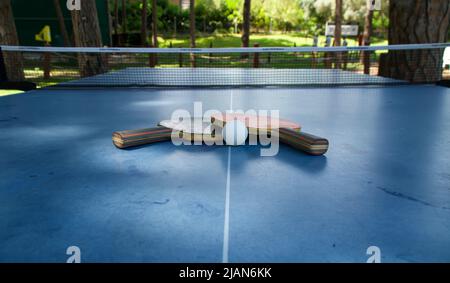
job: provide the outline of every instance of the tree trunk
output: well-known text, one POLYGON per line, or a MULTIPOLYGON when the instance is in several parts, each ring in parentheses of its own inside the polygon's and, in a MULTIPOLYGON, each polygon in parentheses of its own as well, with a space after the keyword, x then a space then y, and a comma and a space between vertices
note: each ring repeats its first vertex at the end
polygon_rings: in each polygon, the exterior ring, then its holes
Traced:
MULTIPOLYGON (((152 47, 157 48, 158 48, 158 36, 157 27, 158 23, 157 4, 157 0, 152 0, 152 47)), ((150 56, 150 67, 155 67, 157 64, 158 59, 156 53, 152 53, 150 56)))
POLYGON ((61 8, 60 1, 58 0, 54 0, 54 5, 58 21, 59 25, 59 28, 62 35, 63 36, 64 46, 68 47, 72 45, 71 44, 69 36, 66 28, 65 21, 61 8))
MULTIPOLYGON (((342 25, 342 0, 336 0, 335 2, 336 6, 335 11, 335 25, 334 46, 341 46, 342 25)), ((335 62, 335 66, 336 70, 341 68, 342 56, 341 52, 335 52, 333 57, 335 62)))
MULTIPOLYGON (((364 31, 363 36, 363 40, 362 44, 365 46, 370 46, 371 42, 372 29, 373 11, 373 9, 372 11, 368 5, 365 20, 364 31)), ((370 74, 370 52, 363 52, 363 56, 362 60, 364 65, 364 74, 370 74)))
POLYGON ((158 23, 157 4, 157 0, 152 0, 152 31, 153 39, 152 43, 153 47, 157 48, 159 46, 158 43, 158 29, 157 31, 158 23))
MULTIPOLYGON (((81 3, 81 11, 75 11, 77 10, 71 11, 75 42, 75 47, 101 47, 102 43, 97 11, 95 0, 83 0, 81 3)), ((80 74, 82 77, 91 76, 106 72, 105 59, 101 54, 89 53, 78 53, 78 59, 80 70, 80 74)))
POLYGON ((176 37, 177 33, 177 18, 175 15, 174 20, 174 26, 173 30, 174 32, 173 37, 176 37))
MULTIPOLYGON (((10 0, 0 0, 0 45, 19 45, 19 42, 16 28, 14 20, 12 8, 10 0)), ((24 81, 23 63, 23 59, 21 53, 17 52, 3 52, 7 78, 11 81, 24 81)))
POLYGON ((335 46, 339 46, 341 45, 342 21, 342 0, 336 0, 335 19, 335 36, 334 34, 335 40, 335 46))
MULTIPOLYGON (((407 44, 430 43, 440 43, 447 42, 450 23, 450 1, 434 0, 398 0, 389 2, 389 18, 390 22, 389 31, 389 44, 407 44)), ((438 81, 442 79, 442 65, 443 49, 428 49, 430 50, 392 51, 380 58, 380 75, 393 78, 415 82, 425 83, 438 81)))
POLYGON ((147 0, 142 0, 142 4, 141 21, 141 45, 142 47, 146 47, 147 45, 147 7, 147 0))
POLYGON ((120 0, 115 0, 114 3, 114 32, 116 36, 116 43, 119 47, 121 44, 118 28, 119 22, 119 5, 118 1, 120 0))
POLYGON ((242 40, 242 47, 249 47, 250 29, 251 6, 251 0, 245 0, 244 2, 243 17, 243 21, 242 40))
POLYGON ((109 41, 108 46, 113 46, 112 30, 113 28, 111 11, 110 6, 110 0, 107 0, 105 1, 106 5, 107 14, 108 24, 108 31, 109 41))
MULTIPOLYGON (((196 31, 195 24, 195 0, 191 0, 190 3, 190 46, 191 48, 195 48, 196 46, 195 29, 196 31)), ((191 67, 195 67, 195 56, 192 52, 190 55, 191 63, 191 67)))
POLYGON ((122 0, 122 28, 123 44, 127 43, 128 42, 127 29, 127 17, 126 4, 126 0, 122 0))

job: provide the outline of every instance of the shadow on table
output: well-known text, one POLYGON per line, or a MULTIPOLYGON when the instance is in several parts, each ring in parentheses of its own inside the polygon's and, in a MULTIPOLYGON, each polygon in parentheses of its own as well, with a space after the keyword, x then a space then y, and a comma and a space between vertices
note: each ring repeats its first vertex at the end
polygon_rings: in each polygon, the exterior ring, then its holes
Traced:
MULTIPOLYGON (((261 152, 262 146, 259 145, 253 146, 248 145, 236 147, 232 147, 231 149, 233 153, 232 161, 234 170, 240 170, 238 169, 247 165, 241 159, 240 162, 236 162, 236 153, 245 154, 245 160, 253 162, 259 159, 271 158, 275 158, 279 161, 294 166, 298 169, 311 174, 316 174, 324 170, 327 164, 327 158, 325 155, 321 156, 313 156, 283 144, 281 144, 279 148, 279 152, 274 156, 269 157, 261 156, 261 152)), ((216 154, 221 161, 225 169, 226 169, 228 162, 227 153, 229 147, 223 146, 194 145, 196 146, 173 146, 173 150, 199 154, 208 152, 210 154, 216 154)), ((162 143, 155 143, 124 149, 122 150, 129 151, 142 150, 162 143)), ((170 147, 163 150, 172 150, 170 147)), ((167 144, 171 142, 163 142, 167 144)))

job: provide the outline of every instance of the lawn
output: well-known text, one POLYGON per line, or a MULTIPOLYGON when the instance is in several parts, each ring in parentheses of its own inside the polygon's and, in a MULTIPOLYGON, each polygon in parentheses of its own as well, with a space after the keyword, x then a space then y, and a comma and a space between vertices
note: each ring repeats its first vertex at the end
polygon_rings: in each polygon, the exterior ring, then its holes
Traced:
POLYGON ((0 97, 10 95, 21 93, 22 93, 22 91, 16 90, 1 90, 0 88, 0 97))
MULTIPOLYGON (((310 37, 306 37, 303 35, 293 33, 285 34, 277 34, 265 35, 263 34, 251 35, 250 40, 250 46, 254 46, 256 42, 262 47, 291 47, 312 46, 314 40, 310 37)), ((196 41, 197 47, 201 48, 216 47, 241 47, 241 34, 215 34, 211 35, 209 34, 202 36, 198 36, 196 41)), ((164 36, 158 38, 159 46, 163 48, 168 47, 172 44, 172 47, 189 47, 189 35, 181 35, 176 37, 164 36)), ((373 38, 374 45, 387 45, 387 40, 377 38, 373 38)), ((356 39, 350 38, 347 39, 349 47, 358 45, 356 39)), ((319 36, 319 46, 324 46, 325 40, 325 36, 319 36)))

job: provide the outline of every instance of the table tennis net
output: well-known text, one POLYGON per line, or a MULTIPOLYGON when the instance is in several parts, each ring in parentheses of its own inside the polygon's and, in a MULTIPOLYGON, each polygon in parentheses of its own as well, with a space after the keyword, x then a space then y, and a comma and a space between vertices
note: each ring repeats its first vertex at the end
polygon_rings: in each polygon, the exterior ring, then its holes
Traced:
POLYGON ((345 47, 241 48, 201 48, 197 49, 175 48, 69 48, 45 47, 1 46, 0 80, 19 81, 32 81, 40 86, 77 87, 165 87, 278 86, 329 86, 352 85, 391 85, 415 83, 433 83, 450 78, 448 63, 444 56, 444 51, 450 44, 418 44, 416 45, 405 45, 345 47))

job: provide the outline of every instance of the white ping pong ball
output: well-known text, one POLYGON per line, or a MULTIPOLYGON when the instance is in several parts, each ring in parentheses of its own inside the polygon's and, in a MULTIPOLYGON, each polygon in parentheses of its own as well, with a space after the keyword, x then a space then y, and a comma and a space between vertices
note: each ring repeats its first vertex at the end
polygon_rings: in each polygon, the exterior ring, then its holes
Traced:
POLYGON ((225 127, 222 130, 222 135, 226 144, 236 146, 245 144, 245 142, 247 139, 248 135, 248 131, 246 125, 242 122, 238 120, 234 120, 226 123, 225 127))

